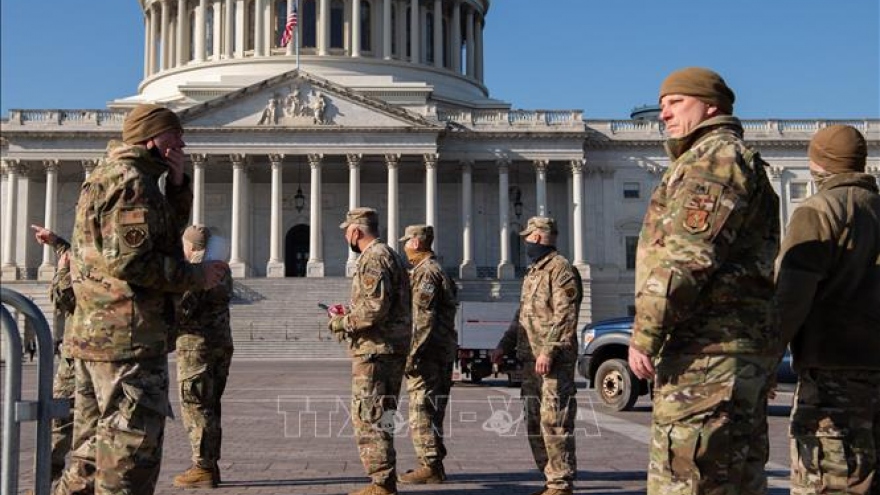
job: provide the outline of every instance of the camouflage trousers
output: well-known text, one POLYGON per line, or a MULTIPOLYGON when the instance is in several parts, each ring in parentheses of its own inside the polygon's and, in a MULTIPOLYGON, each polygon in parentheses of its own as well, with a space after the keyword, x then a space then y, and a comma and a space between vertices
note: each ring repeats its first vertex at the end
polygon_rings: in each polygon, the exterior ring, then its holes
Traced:
POLYGON ((769 441, 767 433, 767 396, 770 378, 775 362, 773 358, 739 355, 681 355, 661 358, 657 365, 653 405, 652 439, 648 473, 648 494, 754 495, 767 493, 765 466, 769 456, 769 441))
POLYGON ((177 367, 182 419, 191 444, 193 465, 207 469, 213 469, 220 458, 222 439, 221 416, 221 399, 226 386, 233 351, 232 347, 218 347, 210 348, 206 344, 192 349, 177 349, 177 367))
POLYGON ((60 357, 53 381, 53 398, 58 399, 67 399, 70 404, 70 412, 66 417, 52 419, 51 452, 51 473, 53 482, 59 479, 64 469, 66 456, 71 449, 73 433, 74 415, 75 376, 73 363, 73 359, 60 357))
POLYGON ((168 398, 168 379, 167 356, 138 361, 104 362, 74 360, 76 391, 71 461, 52 491, 57 495, 82 494, 111 495, 150 495, 154 492, 161 465, 165 420, 172 414, 168 398))
POLYGON ((791 420, 791 494, 796 495, 826 494, 831 495, 855 494, 860 495, 880 495, 880 371, 855 371, 809 369, 800 373, 791 420))
POLYGON ((393 444, 394 438, 397 402, 404 373, 406 357, 395 355, 362 355, 353 357, 352 370, 352 392, 351 417, 360 458, 366 472, 374 484, 392 487, 396 482, 396 452, 393 444))
POLYGON ((576 391, 574 380, 575 362, 560 362, 554 363, 549 374, 544 376, 538 375, 535 371, 535 361, 523 362, 524 375, 521 389, 529 443, 534 459, 539 470, 545 474, 547 488, 568 489, 573 487, 577 469, 574 430, 574 423, 577 412, 576 391))
POLYGON ((444 421, 452 385, 453 363, 429 359, 423 359, 418 362, 417 368, 406 376, 409 406, 409 426, 416 455, 422 465, 429 466, 442 462, 446 456, 443 434, 444 421))

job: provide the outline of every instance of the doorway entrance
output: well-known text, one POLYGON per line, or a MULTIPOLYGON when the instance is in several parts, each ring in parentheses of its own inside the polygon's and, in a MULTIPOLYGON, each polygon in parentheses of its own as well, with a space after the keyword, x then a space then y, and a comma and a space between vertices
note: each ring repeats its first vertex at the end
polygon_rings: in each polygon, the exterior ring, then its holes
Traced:
POLYGON ((310 230, 308 225, 304 224, 298 224, 289 229, 285 238, 285 277, 304 277, 306 273, 307 262, 309 258, 310 230))

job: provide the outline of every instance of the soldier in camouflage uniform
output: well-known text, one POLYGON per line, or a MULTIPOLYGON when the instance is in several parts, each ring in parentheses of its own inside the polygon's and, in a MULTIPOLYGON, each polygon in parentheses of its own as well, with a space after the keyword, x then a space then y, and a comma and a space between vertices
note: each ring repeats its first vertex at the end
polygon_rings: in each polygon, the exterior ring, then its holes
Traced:
POLYGON ((628 362, 636 377, 654 380, 653 418, 648 479, 648 494, 730 494, 749 495, 766 493, 765 465, 768 455, 766 397, 775 362, 773 352, 780 338, 773 303, 773 262, 779 242, 778 199, 765 173, 766 163, 742 141, 743 129, 738 119, 732 117, 734 94, 718 74, 703 68, 687 68, 670 74, 660 88, 661 117, 669 137, 665 147, 672 161, 652 195, 639 240, 636 270, 636 312, 628 362))
POLYGON ((431 248, 434 235, 433 227, 426 225, 414 225, 406 227, 404 236, 400 239, 412 268, 410 272, 410 283, 412 290, 413 334, 410 352, 405 372, 409 401, 409 424, 415 450, 421 466, 400 476, 398 481, 408 484, 442 483, 446 477, 442 460, 447 456, 443 438, 443 424, 452 384, 452 372, 457 349, 457 333, 455 329, 455 319, 457 303, 457 288, 438 262, 431 248))
MULTIPOLYGON (((178 378, 181 406, 181 415, 190 440, 193 454, 191 468, 173 479, 174 486, 183 488, 216 487, 220 481, 218 462, 220 458, 222 434, 221 423, 221 398, 225 389, 233 352, 229 307, 233 289, 231 273, 227 270, 220 284, 209 290, 190 290, 183 295, 178 306, 179 332, 176 343, 178 378)), ((183 236, 183 246, 186 257, 192 263, 203 262, 207 244, 211 234, 205 226, 193 225, 186 229, 183 236)))
POLYGON ((791 493, 798 495, 829 494, 880 495, 880 330, 880 196, 875 178, 865 172, 868 145, 860 132, 851 126, 832 125, 815 133, 809 147, 810 167, 818 192, 803 202, 792 214, 777 263, 777 295, 783 332, 779 356, 790 341, 794 368, 798 375, 798 385, 791 417, 791 493))
POLYGON ((529 442, 536 465, 546 477, 546 486, 532 495, 571 495, 577 470, 574 425, 577 409, 575 379, 577 352, 576 330, 583 290, 580 274, 567 259, 557 252, 555 245, 558 233, 555 220, 541 216, 530 218, 524 231, 520 232, 524 239, 531 264, 523 282, 521 300, 516 316, 492 356, 493 362, 500 363, 502 355, 516 352, 524 367, 522 390, 529 442))
POLYGON ((175 113, 155 105, 139 105, 130 112, 123 124, 123 142, 110 141, 105 157, 84 182, 76 209, 70 261, 71 277, 77 305, 64 335, 64 348, 74 358, 75 392, 74 433, 72 459, 55 488, 56 494, 153 494, 161 465, 165 418, 171 415, 168 393, 167 351, 175 313, 171 294, 217 285, 227 267, 222 261, 191 265, 183 257, 180 235, 189 215, 192 198, 188 177, 184 175, 182 127, 175 113), (160 177, 167 173, 164 194, 160 187, 160 177))
POLYGON ((53 246, 57 257, 57 267, 49 287, 49 297, 53 305, 54 327, 54 338, 60 357, 53 381, 53 398, 58 399, 68 399, 70 409, 68 416, 52 419, 51 474, 53 482, 59 479, 64 469, 66 456, 71 449, 73 430, 73 414, 75 387, 73 360, 61 345, 66 321, 73 313, 75 306, 75 297, 72 289, 69 264, 69 253, 70 245, 67 240, 57 236, 54 232, 37 225, 32 225, 36 240, 41 244, 53 246))
POLYGON ((378 237, 378 215, 373 208, 356 208, 348 212, 345 220, 340 226, 351 249, 360 255, 352 282, 351 302, 348 308, 338 305, 331 309, 328 328, 341 339, 348 340, 352 362, 352 392, 351 415, 361 461, 372 483, 351 495, 383 495, 396 494, 396 454, 393 443, 394 423, 398 397, 412 337, 411 296, 405 261, 378 237))

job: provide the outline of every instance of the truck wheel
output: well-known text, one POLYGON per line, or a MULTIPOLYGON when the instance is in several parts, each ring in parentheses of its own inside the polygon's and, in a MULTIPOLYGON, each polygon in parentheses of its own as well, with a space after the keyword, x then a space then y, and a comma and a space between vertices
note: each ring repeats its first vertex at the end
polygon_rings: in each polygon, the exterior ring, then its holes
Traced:
POLYGON ((594 381, 594 387, 603 403, 608 408, 615 411, 624 411, 632 408, 639 396, 639 382, 637 378, 629 369, 626 362, 621 359, 610 359, 603 362, 597 370, 594 381))

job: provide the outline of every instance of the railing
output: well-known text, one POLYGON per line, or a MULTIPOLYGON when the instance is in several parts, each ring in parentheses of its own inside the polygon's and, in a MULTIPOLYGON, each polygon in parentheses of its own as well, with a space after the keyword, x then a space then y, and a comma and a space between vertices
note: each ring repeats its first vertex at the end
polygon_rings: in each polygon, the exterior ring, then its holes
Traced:
POLYGON ((38 364, 38 392, 36 401, 21 401, 22 375, 21 339, 15 320, 5 306, 0 306, 3 332, 7 335, 6 358, 7 368, 3 408, 2 483, 0 495, 14 495, 18 493, 20 422, 37 421, 34 488, 37 495, 48 495, 50 491, 50 462, 51 418, 67 416, 69 406, 66 400, 56 400, 52 398, 53 360, 54 349, 50 328, 43 314, 33 302, 16 291, 3 287, 0 291, 3 305, 8 305, 22 313, 34 323, 39 355, 38 364))
POLYGON ((446 122, 453 122, 465 125, 486 126, 579 126, 583 126, 582 112, 578 110, 518 110, 496 109, 445 109, 441 108, 437 110, 438 120, 446 122))
POLYGON ((6 123, 10 125, 35 126, 121 126, 127 113, 123 110, 82 110, 78 109, 64 110, 26 110, 14 109, 9 111, 9 116, 6 123))
MULTIPOLYGON (((869 139, 880 139, 880 120, 875 119, 853 120, 815 120, 795 119, 793 120, 741 120, 747 139, 753 137, 770 138, 777 137, 781 138, 808 139, 818 130, 833 124, 841 124, 850 125, 858 129, 869 139)), ((665 139, 662 123, 655 121, 627 120, 585 120, 586 126, 610 137, 645 139, 665 139)))

